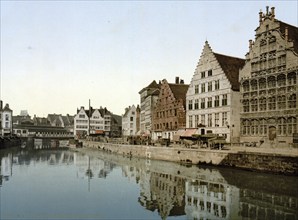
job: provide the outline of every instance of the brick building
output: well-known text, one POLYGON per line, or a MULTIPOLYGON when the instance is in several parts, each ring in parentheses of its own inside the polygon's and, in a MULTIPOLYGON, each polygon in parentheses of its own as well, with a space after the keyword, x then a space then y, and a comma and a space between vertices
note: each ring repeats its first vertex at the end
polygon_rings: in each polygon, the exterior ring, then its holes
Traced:
POLYGON ((241 88, 241 99, 242 107, 240 116, 241 124, 241 142, 255 142, 264 147, 271 147, 275 146, 282 147, 290 146, 293 142, 294 133, 297 133, 297 120, 298 116, 297 103, 297 90, 298 56, 298 28, 296 27, 275 19, 275 10, 273 6, 270 11, 268 6, 265 13, 259 12, 259 25, 255 31, 255 40, 249 40, 249 50, 246 56, 246 64, 240 72, 239 77, 241 88))
POLYGON ((189 85, 184 83, 183 79, 179 81, 179 77, 176 77, 175 83, 168 83, 166 79, 162 80, 160 87, 160 91, 158 99, 155 107, 153 113, 153 128, 152 139, 156 140, 159 138, 168 138, 173 139, 173 136, 179 128, 185 128, 186 124, 186 93, 189 85))

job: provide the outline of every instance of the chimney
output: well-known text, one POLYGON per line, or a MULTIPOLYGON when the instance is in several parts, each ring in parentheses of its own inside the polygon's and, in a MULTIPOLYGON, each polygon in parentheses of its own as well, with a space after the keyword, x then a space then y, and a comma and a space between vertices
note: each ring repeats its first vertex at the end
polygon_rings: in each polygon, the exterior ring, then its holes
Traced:
POLYGON ((285 39, 287 43, 288 40, 288 27, 285 27, 285 39))
POLYGON ((175 80, 175 84, 179 84, 179 77, 176 77, 175 80))
POLYGON ((0 100, 0 110, 2 110, 3 106, 3 102, 4 101, 0 100))
POLYGON ((268 17, 269 13, 269 6, 266 6, 266 14, 268 17))
POLYGON ((253 42, 250 38, 249 43, 249 49, 253 48, 252 47, 252 43, 253 45, 252 41, 253 42))
POLYGON ((275 7, 271 7, 271 19, 274 20, 275 16, 275 7))
POLYGON ((184 84, 184 80, 182 79, 180 79, 180 84, 184 84))

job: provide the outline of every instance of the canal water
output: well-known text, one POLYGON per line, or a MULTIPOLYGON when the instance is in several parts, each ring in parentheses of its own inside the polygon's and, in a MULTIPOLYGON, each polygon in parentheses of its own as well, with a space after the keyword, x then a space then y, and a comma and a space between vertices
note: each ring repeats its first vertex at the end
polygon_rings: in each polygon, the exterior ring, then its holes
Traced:
POLYGON ((125 157, 89 149, 66 150, 62 149, 23 149, 0 150, 1 171, 0 176, 0 219, 192 219, 196 220, 203 219, 254 219, 283 220, 298 219, 298 177, 264 174, 231 169, 222 169, 211 167, 183 166, 173 163, 125 157))

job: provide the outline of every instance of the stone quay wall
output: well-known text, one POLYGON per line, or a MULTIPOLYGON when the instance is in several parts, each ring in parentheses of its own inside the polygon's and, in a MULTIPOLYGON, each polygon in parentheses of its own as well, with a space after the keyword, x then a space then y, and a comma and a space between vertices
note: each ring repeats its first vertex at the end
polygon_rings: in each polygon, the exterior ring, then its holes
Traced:
POLYGON ((164 147, 140 145, 130 145, 106 143, 91 141, 83 141, 83 147, 95 148, 107 152, 119 154, 124 156, 145 158, 155 160, 169 161, 184 164, 200 164, 224 166, 239 168, 249 170, 266 172, 277 173, 288 175, 298 175, 298 155, 285 155, 278 153, 272 153, 254 152, 242 151, 238 149, 222 150, 198 149, 192 149, 180 147, 164 147))

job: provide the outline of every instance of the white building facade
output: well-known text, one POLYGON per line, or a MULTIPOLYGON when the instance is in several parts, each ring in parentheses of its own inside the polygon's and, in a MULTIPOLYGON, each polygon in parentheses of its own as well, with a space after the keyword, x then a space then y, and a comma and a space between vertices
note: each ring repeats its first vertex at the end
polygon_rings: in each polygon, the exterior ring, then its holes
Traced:
POLYGON ((74 136, 78 137, 82 137, 88 135, 89 135, 89 117, 84 107, 81 107, 78 111, 74 118, 74 136))
POLYGON ((12 110, 10 109, 8 104, 7 103, 3 109, 2 99, 1 101, 0 99, 0 136, 11 135, 13 133, 13 129, 12 124, 13 126, 12 115, 12 110))
POLYGON ((139 120, 140 110, 139 106, 136 107, 133 105, 125 109, 125 113, 122 117, 122 135, 125 136, 132 136, 136 135, 139 130, 139 120))
POLYGON ((231 142, 239 142, 240 119, 239 112, 240 103, 239 82, 238 83, 239 70, 244 64, 244 60, 242 59, 219 54, 213 52, 207 41, 206 41, 199 61, 186 95, 186 106, 187 110, 186 115, 186 128, 200 128, 200 134, 211 133, 226 137, 226 141, 231 142))

